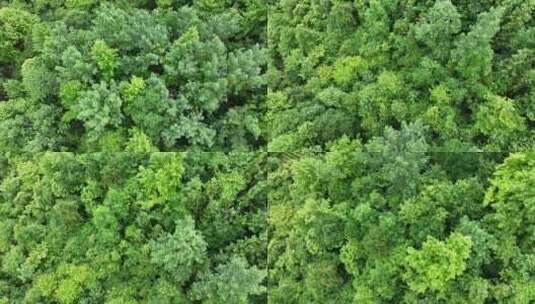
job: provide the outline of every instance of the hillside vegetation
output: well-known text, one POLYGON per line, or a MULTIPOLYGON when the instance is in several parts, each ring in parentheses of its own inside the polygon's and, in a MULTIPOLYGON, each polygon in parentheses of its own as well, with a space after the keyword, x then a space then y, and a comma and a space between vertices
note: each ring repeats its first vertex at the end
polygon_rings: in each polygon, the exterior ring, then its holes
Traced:
POLYGON ((0 0, 0 304, 509 304, 534 304, 535 294, 535 0, 0 0))
POLYGON ((266 5, 260 1, 197 1, 163 0, 154 1, 38 0, 0 2, 0 144, 3 151, 23 151, 27 152, 54 151, 88 152, 97 151, 122 151, 126 142, 133 137, 145 137, 163 151, 182 151, 194 149, 206 151, 257 150, 264 142, 263 115, 265 108, 266 79, 264 75, 266 62, 265 35, 266 5))
POLYGON ((231 303, 266 303, 266 208, 267 204, 265 154, 251 153, 224 154, 220 153, 101 153, 77 155, 69 153, 46 153, 2 162, 0 193, 0 303, 204 303, 208 304, 231 303))
POLYGON ((445 0, 408 1, 394 0, 377 1, 373 0, 280 0, 274 5, 269 16, 269 78, 270 90, 268 98, 269 151, 326 151, 326 144, 345 135, 366 142, 375 136, 384 134, 386 125, 399 130, 402 123, 422 122, 427 128, 424 135, 434 151, 513 151, 534 147, 535 105, 534 83, 535 79, 535 2, 531 0, 485 0, 481 1, 445 0))

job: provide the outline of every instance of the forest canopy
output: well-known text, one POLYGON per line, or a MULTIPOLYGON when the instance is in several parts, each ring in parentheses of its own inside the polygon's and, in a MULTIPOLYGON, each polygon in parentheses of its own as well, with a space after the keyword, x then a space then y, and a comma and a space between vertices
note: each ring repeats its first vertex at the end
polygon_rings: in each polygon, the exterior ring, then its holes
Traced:
POLYGON ((534 202, 535 154, 531 152, 510 154, 498 153, 457 153, 427 152, 431 146, 423 140, 423 132, 409 126, 399 131, 388 130, 388 138, 373 138, 369 144, 343 139, 331 145, 326 153, 281 153, 274 161, 277 169, 269 174, 268 219, 270 234, 268 249, 269 272, 268 285, 269 303, 299 304, 312 303, 466 303, 478 304, 497 303, 532 303, 535 299, 535 241, 534 202), (411 132, 414 139, 403 143, 401 138, 409 138, 411 132))
POLYGON ((535 298, 535 0, 0 0, 0 304, 462 304, 533 304, 535 298))
POLYGON ((13 152, 68 151, 72 152, 123 151, 126 142, 139 133, 162 151, 182 151, 193 149, 206 151, 257 150, 264 142, 263 114, 265 110, 266 71, 265 24, 267 6, 261 1, 131 1, 61 0, 43 1, 0 1, 0 143, 2 150, 13 152))
POLYGON ((265 153, 101 153, 77 155, 69 153, 45 153, 9 160, 2 159, 0 191, 0 303, 235 303, 265 303, 266 293, 266 211, 267 201, 265 153))
POLYGON ((463 1, 457 0, 403 1, 345 0, 282 0, 273 5, 269 17, 269 85, 267 118, 269 129, 268 147, 270 151, 327 151, 327 144, 345 136, 365 142, 383 133, 387 125, 399 130, 402 123, 421 122, 426 126, 425 136, 433 151, 514 151, 534 147, 535 105, 534 83, 535 79, 535 3, 531 0, 463 1))

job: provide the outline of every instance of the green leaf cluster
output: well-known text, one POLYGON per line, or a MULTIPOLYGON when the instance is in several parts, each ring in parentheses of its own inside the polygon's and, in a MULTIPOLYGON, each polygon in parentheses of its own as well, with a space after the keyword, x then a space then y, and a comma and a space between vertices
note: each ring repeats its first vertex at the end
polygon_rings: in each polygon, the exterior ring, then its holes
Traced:
POLYGON ((67 151, 80 153, 124 151, 132 132, 143 132, 153 145, 164 151, 247 151, 260 149, 265 141, 264 114, 265 110, 266 68, 265 19, 260 15, 268 9, 263 1, 63 1, 39 1, 0 2, 0 106, 4 114, 0 123, 0 138, 17 136, 18 141, 10 141, 2 148, 2 152, 33 153, 48 151, 67 151), (22 98, 28 106, 15 113, 10 110, 22 98), (23 123, 24 127, 12 128, 23 123))
POLYGON ((426 128, 419 124, 404 124, 400 130, 384 129, 385 137, 374 137, 367 143, 345 137, 329 145, 327 152, 280 153, 272 157, 273 168, 268 177, 269 189, 268 221, 270 231, 269 248, 268 303, 527 303, 535 300, 533 262, 534 252, 533 191, 531 185, 535 158, 533 152, 505 153, 470 153, 430 152, 431 146, 425 139, 426 128))
POLYGON ((266 155, 257 153, 149 153, 134 151, 122 153, 98 153, 77 155, 69 153, 42 153, 10 159, 1 172, 0 197, 0 299, 9 303, 264 303, 267 296, 265 282, 267 262, 265 246, 267 240, 266 221, 267 192, 265 178, 266 155))
POLYGON ((493 152, 532 149, 535 141, 533 129, 533 90, 535 30, 533 1, 517 0, 481 1, 434 0, 430 1, 318 0, 296 1, 287 0, 273 2, 268 29, 269 61, 268 76, 269 83, 267 121, 269 151, 328 151, 328 144, 346 136, 366 143, 375 137, 384 135, 387 126, 400 130, 401 123, 415 123, 420 121, 426 126, 425 137, 433 151, 467 152, 475 150, 493 152))

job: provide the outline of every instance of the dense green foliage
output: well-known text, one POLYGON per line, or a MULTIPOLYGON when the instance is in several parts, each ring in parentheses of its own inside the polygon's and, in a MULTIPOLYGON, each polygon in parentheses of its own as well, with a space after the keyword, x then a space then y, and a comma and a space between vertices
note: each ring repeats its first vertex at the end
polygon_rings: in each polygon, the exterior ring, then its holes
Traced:
POLYGON ((535 299, 535 207, 534 203, 535 153, 515 153, 507 157, 502 153, 454 153, 426 152, 432 147, 423 140, 424 129, 417 125, 404 125, 401 131, 386 129, 386 138, 373 138, 366 144, 344 138, 330 145, 326 154, 283 154, 276 159, 276 168, 269 176, 269 203, 268 220, 271 230, 268 250, 270 303, 480 303, 532 303, 535 299))
POLYGON ((385 125, 399 129, 403 122, 421 122, 428 127, 424 135, 434 151, 510 151, 533 146, 535 118, 535 68, 535 2, 531 0, 498 0, 494 1, 434 0, 418 1, 384 0, 282 0, 275 3, 269 18, 269 88, 268 101, 269 145, 270 151, 325 151, 328 142, 337 140, 344 135, 367 142, 375 136, 382 135, 385 125))
POLYGON ((46 153, 3 162, 0 203, 0 303, 228 303, 232 304, 265 303, 266 251, 266 187, 265 154, 177 153, 100 153, 77 156, 67 153, 46 153))
POLYGON ((3 150, 32 152, 47 151, 89 152, 94 151, 121 151, 133 132, 142 131, 154 145, 165 151, 196 149, 221 151, 258 149, 264 144, 263 115, 265 108, 266 78, 265 25, 267 6, 261 1, 170 1, 157 1, 38 0, 29 2, 23 1, 0 1, 0 144, 3 150))
POLYGON ((535 0, 0 0, 0 304, 144 304, 429 304, 535 304, 535 0))

